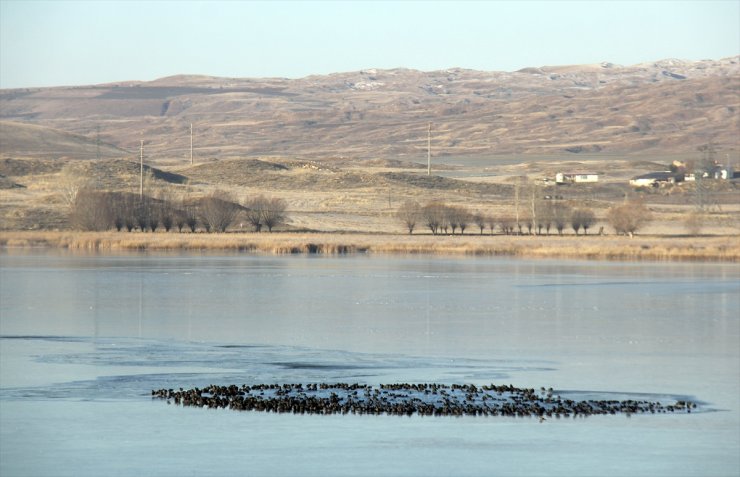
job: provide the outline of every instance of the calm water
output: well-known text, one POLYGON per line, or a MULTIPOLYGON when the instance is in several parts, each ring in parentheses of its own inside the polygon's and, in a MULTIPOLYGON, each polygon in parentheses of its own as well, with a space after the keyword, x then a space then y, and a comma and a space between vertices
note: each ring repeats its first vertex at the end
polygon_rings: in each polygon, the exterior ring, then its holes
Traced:
POLYGON ((352 256, 339 258, 188 255, 93 256, 56 253, 22 254, 0 252, 0 475, 318 475, 397 475, 740 476, 740 265, 616 263, 422 257, 409 258, 352 256), (179 408, 149 398, 151 388, 252 383, 321 381, 379 384, 389 382, 499 383, 609 396, 639 393, 667 401, 681 396, 702 402, 703 413, 669 416, 617 416, 539 421, 534 419, 361 416, 297 416, 179 408))

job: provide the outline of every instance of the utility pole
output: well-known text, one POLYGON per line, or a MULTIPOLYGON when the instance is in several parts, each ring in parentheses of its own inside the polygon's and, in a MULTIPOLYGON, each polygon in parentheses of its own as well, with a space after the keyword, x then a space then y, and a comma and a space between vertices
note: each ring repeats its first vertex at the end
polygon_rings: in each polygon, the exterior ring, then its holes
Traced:
POLYGON ((521 227, 519 213, 519 201, 520 191, 521 177, 517 177, 515 184, 515 217, 516 225, 518 229, 520 236, 521 234, 521 227))
POLYGON ((730 159, 729 154, 726 154, 726 176, 725 178, 729 180, 733 178, 731 170, 731 163, 730 159))
POLYGON ((193 125, 194 124, 190 123, 190 161, 191 167, 193 164, 193 125))
POLYGON ((140 144, 140 199, 143 199, 143 149, 144 141, 145 140, 141 139, 140 144))
POLYGON ((427 146, 428 166, 428 171, 427 169, 428 176, 431 175, 431 134, 432 124, 433 123, 429 122, 428 127, 428 142, 427 146))

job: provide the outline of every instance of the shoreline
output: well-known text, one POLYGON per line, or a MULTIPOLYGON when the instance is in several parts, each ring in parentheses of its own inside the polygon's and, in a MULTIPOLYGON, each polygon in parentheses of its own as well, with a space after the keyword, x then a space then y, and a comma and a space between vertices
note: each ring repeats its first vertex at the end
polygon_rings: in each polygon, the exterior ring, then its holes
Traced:
POLYGON ((362 253, 383 254, 498 256, 538 259, 543 258, 559 258, 616 261, 648 260, 653 261, 677 261, 740 262, 740 239, 737 235, 727 236, 636 236, 632 238, 614 235, 564 236, 517 236, 468 234, 464 235, 410 235, 343 233, 292 233, 288 232, 264 233, 192 233, 160 232, 156 233, 39 231, 0 232, 0 248, 4 251, 34 248, 59 249, 94 252, 118 252, 223 251, 280 255, 295 254, 337 255, 362 253))

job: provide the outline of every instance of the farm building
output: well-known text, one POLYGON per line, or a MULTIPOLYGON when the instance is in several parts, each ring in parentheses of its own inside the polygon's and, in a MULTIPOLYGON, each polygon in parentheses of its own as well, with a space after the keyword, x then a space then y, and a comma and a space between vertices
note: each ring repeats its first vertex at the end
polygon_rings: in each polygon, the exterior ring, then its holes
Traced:
POLYGON ((676 174, 667 170, 666 172, 653 172, 634 177, 629 182, 632 187, 657 187, 677 183, 676 174))
POLYGON ((556 183, 559 184, 582 183, 593 183, 598 182, 598 174, 588 173, 556 173, 556 183))

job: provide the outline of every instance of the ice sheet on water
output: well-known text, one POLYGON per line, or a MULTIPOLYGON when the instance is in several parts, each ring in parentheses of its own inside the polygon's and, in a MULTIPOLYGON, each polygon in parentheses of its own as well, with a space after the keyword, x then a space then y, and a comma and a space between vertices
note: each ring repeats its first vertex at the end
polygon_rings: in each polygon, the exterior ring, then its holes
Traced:
POLYGON ((48 381, 43 385, 9 387, 0 385, 0 399, 34 398, 39 399, 139 399, 155 388, 201 387, 215 383, 354 382, 378 385, 383 382, 434 382, 450 384, 464 382, 491 383, 508 379, 512 373, 556 370, 551 362, 519 360, 487 360, 416 357, 394 354, 370 354, 296 347, 144 340, 140 339, 91 339, 72 337, 26 337, 2 337, 6 340, 29 340, 70 344, 62 349, 54 347, 47 353, 38 353, 28 357, 36 363, 49 366, 48 381), (94 370, 95 379, 89 379, 89 371, 81 375, 77 370, 81 367, 94 370))
MULTIPOLYGON (((454 384, 469 383, 485 384, 506 382, 514 374, 555 371, 554 363, 522 360, 487 360, 416 357, 394 354, 372 354, 283 346, 162 341, 135 339, 99 339, 55 336, 33 337, 2 337, 6 340, 27 340, 70 344, 69 349, 50 348, 50 352, 30 356, 36 363, 45 364, 57 370, 59 366, 71 369, 72 373, 52 373, 46 385, 10 387, 0 385, 0 399, 136 400, 149 395, 152 389, 173 389, 235 384, 282 383, 357 383, 373 385, 396 382, 454 384), (95 378, 76 376, 74 372, 80 365, 95 369, 95 378)), ((568 399, 642 399, 654 401, 696 400, 689 396, 676 396, 626 393, 615 391, 558 391, 568 399)))

